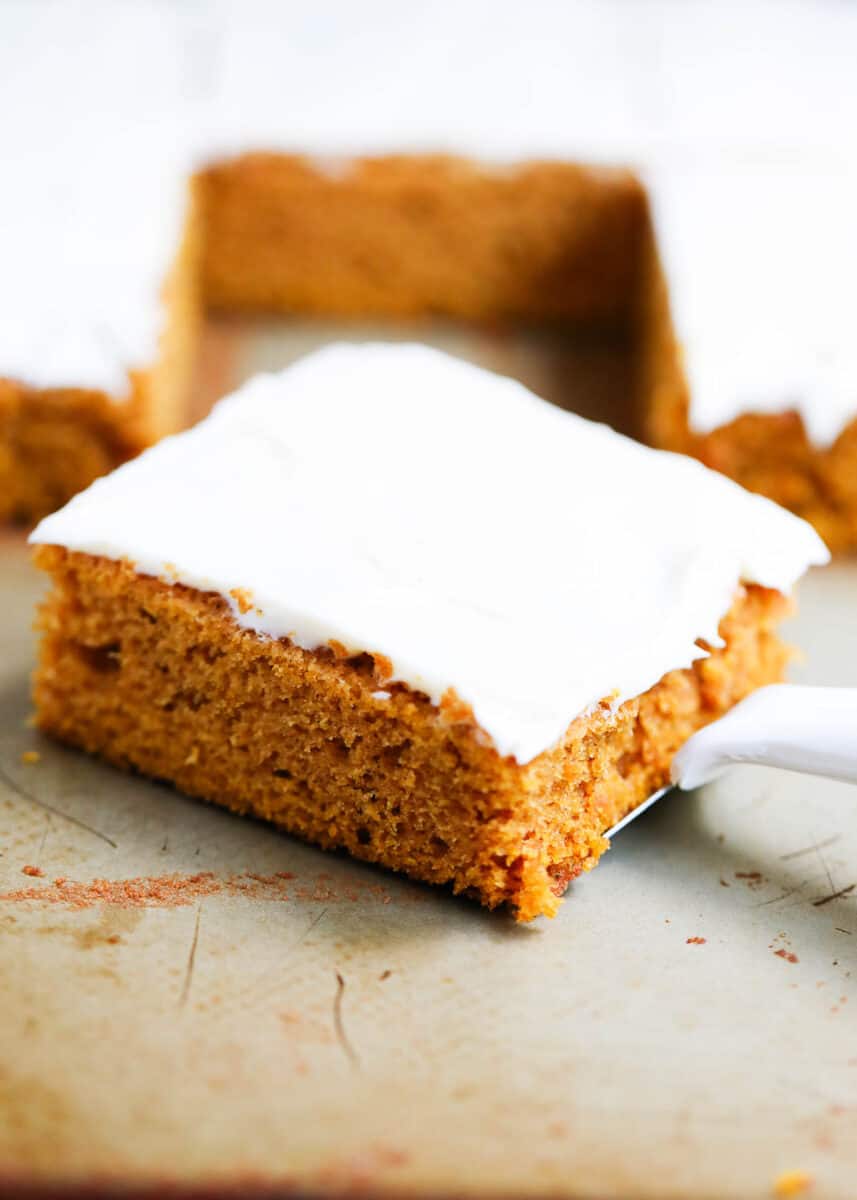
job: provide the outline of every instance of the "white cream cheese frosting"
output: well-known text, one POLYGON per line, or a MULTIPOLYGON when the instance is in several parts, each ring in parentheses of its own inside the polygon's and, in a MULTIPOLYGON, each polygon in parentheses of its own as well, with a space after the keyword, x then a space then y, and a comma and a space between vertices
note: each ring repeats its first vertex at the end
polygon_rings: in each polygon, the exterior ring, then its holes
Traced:
POLYGON ((827 561, 827 549, 809 525, 690 459, 650 449, 543 402, 518 383, 419 345, 337 345, 318 351, 279 374, 258 376, 225 400, 197 427, 165 440, 85 491, 39 525, 30 540, 133 562, 139 572, 223 594, 241 626, 312 649, 334 638, 352 652, 381 652, 393 663, 393 678, 425 692, 437 703, 449 687, 468 703, 500 752, 526 762, 556 742, 573 718, 606 697, 627 698, 645 691, 665 673, 702 657, 697 638, 718 645, 718 626, 743 580, 788 592, 809 565, 827 561), (252 597, 244 613, 231 595, 238 588, 252 597))
POLYGON ((163 321, 160 287, 175 253, 185 209, 185 183, 193 166, 253 149, 301 151, 345 171, 350 156, 395 151, 450 151, 498 165, 541 156, 638 167, 650 188, 692 391, 691 424, 703 433, 744 411, 799 410, 814 442, 827 446, 857 414, 857 353, 851 292, 857 256, 857 71, 857 7, 834 0, 725 0, 717 5, 686 0, 539 0, 501 12, 487 0, 437 0, 425 8, 383 0, 358 5, 326 0, 291 7, 272 0, 221 0, 210 5, 89 1, 83 21, 76 5, 6 0, 0 12, 0 134, 0 374, 38 386, 88 386, 121 398, 128 394, 127 370, 152 363, 163 321))
POLYGON ((80 387, 101 390, 119 402, 130 394, 129 370, 149 368, 156 359, 165 317, 162 300, 163 283, 178 249, 186 216, 193 141, 191 111, 183 95, 187 73, 181 57, 180 27, 171 7, 159 4, 78 6, 53 3, 36 6, 11 0, 0 7, 0 172, 0 375, 40 388, 80 387))
POLYGON ((811 442, 827 448, 857 415, 857 319, 853 294, 857 268, 857 159, 824 152, 743 157, 723 151, 720 155, 674 154, 666 161, 654 159, 641 173, 650 194, 658 244, 669 283, 670 301, 690 390, 689 422, 695 431, 706 434, 745 413, 799 412, 811 442))

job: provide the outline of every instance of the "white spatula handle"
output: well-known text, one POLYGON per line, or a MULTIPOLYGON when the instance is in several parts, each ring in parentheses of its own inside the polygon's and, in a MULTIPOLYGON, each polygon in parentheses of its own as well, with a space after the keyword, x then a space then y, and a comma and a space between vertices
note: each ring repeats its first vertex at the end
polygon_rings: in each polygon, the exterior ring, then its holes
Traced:
POLYGON ((857 689, 808 687, 781 684, 768 686, 752 694, 723 717, 692 736, 672 761, 673 783, 686 790, 698 787, 719 775, 731 763, 748 763, 768 765, 802 773, 857 783, 857 689))

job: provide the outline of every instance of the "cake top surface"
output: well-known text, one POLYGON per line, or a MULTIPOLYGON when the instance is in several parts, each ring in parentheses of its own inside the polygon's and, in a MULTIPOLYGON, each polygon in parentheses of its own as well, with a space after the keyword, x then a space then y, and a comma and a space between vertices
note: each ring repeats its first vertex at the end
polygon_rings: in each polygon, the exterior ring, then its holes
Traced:
POLYGON ((392 660, 392 677, 439 700, 450 687, 467 703, 500 752, 526 762, 556 742, 573 718, 608 696, 619 700, 644 692, 666 672, 701 657, 696 639, 718 644, 718 626, 742 580, 787 591, 810 564, 826 562, 827 550, 809 525, 690 459, 650 449, 543 402, 518 383, 419 345, 339 344, 318 351, 278 374, 258 376, 220 403, 198 427, 165 440, 95 484, 39 525, 30 540, 135 563, 137 571, 224 595, 240 625, 311 649, 336 639, 351 653, 376 652, 392 660))

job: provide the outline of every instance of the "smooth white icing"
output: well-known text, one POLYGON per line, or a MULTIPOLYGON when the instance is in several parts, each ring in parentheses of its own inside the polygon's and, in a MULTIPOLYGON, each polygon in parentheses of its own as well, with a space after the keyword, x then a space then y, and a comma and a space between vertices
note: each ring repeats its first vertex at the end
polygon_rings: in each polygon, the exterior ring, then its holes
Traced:
POLYGON ((128 370, 152 365, 164 319, 160 290, 181 238, 187 203, 187 181, 194 141, 187 108, 180 101, 184 72, 178 56, 166 53, 179 28, 167 5, 94 5, 84 20, 78 6, 58 4, 39 6, 11 1, 0 9, 0 157, 4 184, 0 190, 0 374, 39 387, 81 386, 102 390, 119 400, 129 394, 128 370))
POLYGON ((746 412, 773 413, 794 409, 800 413, 811 441, 821 447, 829 446, 849 422, 857 418, 857 345, 854 292, 857 269, 857 156, 849 160, 820 152, 743 158, 725 153, 716 158, 675 154, 667 164, 650 165, 642 172, 652 198, 658 242, 669 282, 670 295, 690 387, 690 424, 701 433, 709 432, 746 412))
POLYGON ((732 764, 752 763, 857 783, 857 689, 773 685, 753 693, 722 718, 692 736, 675 757, 672 767, 672 781, 685 790, 696 788, 716 778, 732 764))
POLYGON ((834 0, 729 0, 713 5, 665 0, 581 0, 563 5, 545 0, 501 9, 485 0, 410 6, 388 1, 288 5, 262 0, 173 5, 154 0, 128 5, 91 0, 84 22, 75 5, 6 0, 0 18, 0 155, 5 166, 0 206, 0 372, 42 386, 66 384, 99 387, 118 398, 127 393, 126 369, 151 362, 162 323, 159 288, 176 246, 184 210, 184 182, 192 164, 255 148, 305 151, 334 173, 346 170, 349 156, 370 152, 448 149, 500 164, 542 155, 638 166, 651 188, 693 391, 692 424, 701 431, 716 427, 744 410, 799 409, 814 440, 827 445, 857 412, 853 306, 849 293, 857 254, 855 161, 857 7, 834 0))
POLYGON ((38 526, 30 540, 133 562, 140 572, 224 594, 240 625, 311 648, 335 638, 351 651, 379 651, 393 662, 393 677, 425 692, 437 703, 450 686, 469 704, 501 753, 527 761, 554 743, 575 716, 614 692, 616 700, 642 693, 665 673, 702 657, 697 638, 718 644, 718 625, 743 579, 787 591, 809 565, 829 558, 821 540, 807 524, 688 458, 651 450, 539 400, 521 385, 420 345, 337 345, 319 351, 279 374, 258 376, 224 401, 198 427, 163 442, 92 486, 38 526), (248 589, 253 605, 243 614, 230 592, 248 589))

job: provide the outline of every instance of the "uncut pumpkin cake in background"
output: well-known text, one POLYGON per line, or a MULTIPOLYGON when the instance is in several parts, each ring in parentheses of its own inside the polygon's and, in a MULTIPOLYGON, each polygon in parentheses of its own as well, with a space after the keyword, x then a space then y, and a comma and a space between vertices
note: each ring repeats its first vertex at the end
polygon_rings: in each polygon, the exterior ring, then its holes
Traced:
POLYGON ((669 780, 670 760, 688 737, 757 687, 781 678, 789 654, 776 632, 797 577, 828 554, 810 525, 684 456, 655 451, 541 401, 521 385, 420 345, 331 345, 278 374, 256 376, 192 430, 166 439, 45 518, 30 537, 53 584, 40 616, 42 640, 34 691, 39 728, 61 740, 317 843, 473 896, 489 907, 507 904, 521 920, 554 914, 569 880, 594 865, 606 846, 605 831, 669 780))
POLYGON ((553 6, 533 29, 483 20, 470 7, 442 3, 416 15, 392 8, 370 38, 360 11, 344 7, 333 31, 313 5, 295 13, 261 0, 217 5, 201 21, 193 6, 90 4, 94 39, 67 5, 40 12, 15 0, 4 6, 0 42, 0 94, 16 117, 0 130, 3 161, 14 164, 0 198, 0 518, 33 521, 99 475, 187 421, 187 380, 200 312, 450 319, 566 329, 598 325, 631 331, 638 379, 633 418, 651 444, 689 453, 812 521, 835 550, 857 546, 857 356, 851 290, 857 271, 857 155, 853 138, 857 109, 851 48, 857 39, 857 10, 848 5, 678 5, 659 0, 629 6, 619 0, 553 6))

